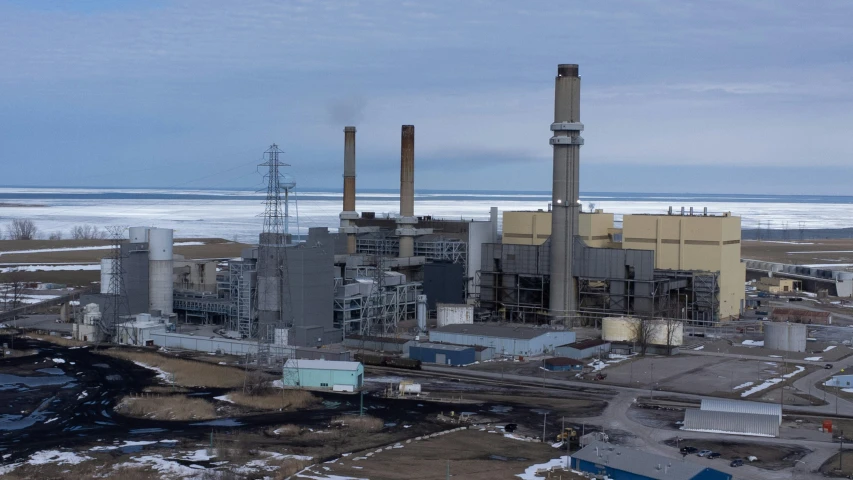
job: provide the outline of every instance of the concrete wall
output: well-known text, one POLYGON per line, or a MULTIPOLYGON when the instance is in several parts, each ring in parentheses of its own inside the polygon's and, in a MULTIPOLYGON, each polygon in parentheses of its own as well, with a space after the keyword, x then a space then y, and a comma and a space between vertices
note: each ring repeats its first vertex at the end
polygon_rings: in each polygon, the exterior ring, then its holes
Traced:
POLYGON ((733 216, 638 215, 626 215, 623 219, 623 248, 630 249, 655 250, 655 267, 662 269, 693 270, 719 272, 720 302, 719 317, 724 320, 739 315, 741 306, 744 299, 745 265, 740 261, 741 245, 741 218, 733 216))

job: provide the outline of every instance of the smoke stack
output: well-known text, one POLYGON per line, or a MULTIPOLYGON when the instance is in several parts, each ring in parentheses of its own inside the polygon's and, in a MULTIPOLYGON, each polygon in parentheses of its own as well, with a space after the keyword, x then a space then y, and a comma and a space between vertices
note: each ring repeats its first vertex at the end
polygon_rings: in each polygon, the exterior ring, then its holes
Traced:
POLYGON ((579 203, 579 150, 584 141, 580 134, 584 126, 580 122, 580 81, 578 64, 559 64, 555 82, 555 98, 554 121, 551 125, 552 137, 549 142, 553 147, 552 229, 550 254, 551 263, 550 308, 553 318, 566 320, 577 311, 577 292, 576 281, 571 268, 574 238, 578 233, 579 203))
POLYGON ((398 221, 398 229, 402 230, 399 242, 399 256, 402 258, 414 256, 414 249, 413 236, 408 231, 412 230, 417 222, 414 216, 414 125, 403 125, 401 139, 400 197, 400 217, 398 221))
POLYGON ((355 183, 356 179, 355 166, 355 140, 356 128, 353 126, 348 126, 344 128, 345 137, 344 154, 344 184, 343 211, 355 211, 355 183))
POLYGON ((347 234, 347 254, 356 254, 356 238, 357 228, 351 222, 359 217, 355 210, 356 181, 355 156, 355 141, 356 127, 347 125, 344 129, 345 136, 344 153, 344 166, 343 205, 343 209, 340 215, 340 231, 347 234))

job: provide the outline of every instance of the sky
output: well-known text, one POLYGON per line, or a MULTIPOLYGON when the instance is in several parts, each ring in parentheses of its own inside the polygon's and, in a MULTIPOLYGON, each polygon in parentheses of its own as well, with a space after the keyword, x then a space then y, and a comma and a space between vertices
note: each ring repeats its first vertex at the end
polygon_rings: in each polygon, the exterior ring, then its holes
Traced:
POLYGON ((582 80, 581 119, 585 126, 581 160, 581 191, 642 192, 849 194, 853 179, 853 38, 851 2, 737 1, 582 1, 434 0, 429 1, 271 0, 151 0, 131 2, 115 0, 0 0, 0 186, 106 186, 198 188, 249 188, 262 184, 257 165, 270 143, 280 145, 299 188, 338 188, 342 185, 343 125, 357 125, 358 187, 397 189, 399 180, 400 125, 416 125, 416 189, 551 190, 550 124, 553 119, 554 76, 559 63, 579 63, 582 80))

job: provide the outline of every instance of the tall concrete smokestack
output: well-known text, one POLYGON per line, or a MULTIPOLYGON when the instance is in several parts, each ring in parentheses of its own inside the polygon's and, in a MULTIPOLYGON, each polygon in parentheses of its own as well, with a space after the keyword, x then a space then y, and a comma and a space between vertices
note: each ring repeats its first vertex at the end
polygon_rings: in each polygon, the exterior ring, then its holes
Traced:
POLYGON ((564 320, 571 317, 577 309, 577 289, 576 280, 572 272, 572 255, 574 238, 578 233, 579 206, 579 147, 584 144, 580 133, 584 128, 580 121, 580 79, 577 64, 559 64, 555 85, 555 99, 554 122, 551 126, 552 136, 550 143, 553 147, 552 227, 550 251, 551 274, 550 293, 550 310, 554 319, 564 320))
POLYGON ((414 230, 417 220, 414 216, 414 125, 403 125, 401 137, 401 158, 400 181, 400 216, 397 222, 400 235, 399 244, 399 257, 405 258, 414 256, 414 230))
POLYGON ((347 254, 356 254, 356 232, 352 225, 351 221, 357 219, 358 215, 355 210, 356 182, 355 151, 355 141, 356 127, 347 125, 344 129, 345 136, 344 153, 344 165, 343 206, 343 210, 340 216, 341 224, 341 229, 347 233, 347 254))

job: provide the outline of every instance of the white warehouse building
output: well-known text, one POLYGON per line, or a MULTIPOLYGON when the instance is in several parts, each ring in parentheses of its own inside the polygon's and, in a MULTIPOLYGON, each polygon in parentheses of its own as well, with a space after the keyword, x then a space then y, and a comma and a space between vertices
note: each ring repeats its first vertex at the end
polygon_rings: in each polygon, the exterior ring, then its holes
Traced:
POLYGON ((574 332, 570 331, 515 326, 476 324, 453 324, 431 330, 429 334, 429 341, 435 343, 447 343, 459 345, 493 347, 495 355, 531 356, 551 352, 558 346, 575 342, 576 336, 574 332))

